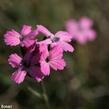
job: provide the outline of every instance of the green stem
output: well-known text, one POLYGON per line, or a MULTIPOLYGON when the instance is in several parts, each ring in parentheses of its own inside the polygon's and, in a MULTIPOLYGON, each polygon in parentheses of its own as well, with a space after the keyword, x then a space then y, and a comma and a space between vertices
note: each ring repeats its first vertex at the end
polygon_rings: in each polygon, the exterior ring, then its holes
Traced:
POLYGON ((47 109, 50 109, 50 105, 47 94, 45 86, 42 80, 41 84, 43 92, 43 98, 45 102, 46 106, 47 109))
POLYGON ((42 95, 35 90, 30 87, 28 87, 28 90, 33 94, 39 98, 44 100, 46 107, 46 109, 50 109, 50 105, 46 91, 45 85, 44 85, 43 81, 41 82, 42 92, 43 90, 42 95))
POLYGON ((42 99, 42 97, 38 92, 34 90, 30 87, 28 87, 28 90, 36 96, 41 99, 42 99))

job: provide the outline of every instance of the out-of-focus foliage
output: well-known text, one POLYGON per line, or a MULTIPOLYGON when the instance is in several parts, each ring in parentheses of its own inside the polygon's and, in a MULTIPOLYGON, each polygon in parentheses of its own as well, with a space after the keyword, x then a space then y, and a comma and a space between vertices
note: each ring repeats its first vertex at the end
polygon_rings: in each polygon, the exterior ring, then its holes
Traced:
POLYGON ((11 49, 4 44, 3 39, 3 35, 5 31, 11 28, 17 29, 23 24, 30 24, 34 26, 37 24, 42 24, 48 27, 52 31, 54 32, 58 30, 64 30, 64 26, 66 19, 73 18, 77 19, 83 16, 87 16, 93 19, 94 23, 94 27, 97 32, 97 37, 94 42, 90 42, 83 46, 79 45, 80 44, 75 44, 75 52, 72 54, 68 54, 65 56, 68 64, 65 70, 60 72, 53 72, 51 76, 45 79, 44 80, 47 91, 48 96, 51 107, 51 109, 109 109, 109 47, 109 6, 109 0, 0 0, 0 36, 1 34, 0 41, 0 104, 12 104, 14 109, 45 109, 44 101, 36 97, 29 91, 27 87, 30 86, 35 90, 42 93, 41 85, 30 79, 27 79, 24 83, 19 86, 17 86, 10 81, 10 76, 13 71, 12 71, 7 62, 7 58, 9 53, 17 51, 20 53, 19 48, 11 49))

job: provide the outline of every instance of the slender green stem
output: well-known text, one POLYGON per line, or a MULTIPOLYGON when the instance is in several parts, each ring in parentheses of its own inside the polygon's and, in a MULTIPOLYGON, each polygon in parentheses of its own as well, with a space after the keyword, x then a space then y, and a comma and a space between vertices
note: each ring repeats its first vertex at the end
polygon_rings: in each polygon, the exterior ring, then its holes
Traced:
POLYGON ((47 94, 45 86, 43 82, 44 81, 41 82, 42 92, 43 90, 42 94, 38 93, 37 91, 30 87, 28 87, 28 90, 37 97, 44 100, 46 107, 46 109, 50 109, 50 105, 47 94))
POLYGON ((45 86, 42 80, 41 84, 43 92, 43 98, 45 102, 46 106, 47 109, 50 109, 50 105, 47 94, 45 86))
POLYGON ((30 87, 28 87, 28 90, 36 96, 41 99, 42 99, 42 97, 38 92, 34 90, 30 87))

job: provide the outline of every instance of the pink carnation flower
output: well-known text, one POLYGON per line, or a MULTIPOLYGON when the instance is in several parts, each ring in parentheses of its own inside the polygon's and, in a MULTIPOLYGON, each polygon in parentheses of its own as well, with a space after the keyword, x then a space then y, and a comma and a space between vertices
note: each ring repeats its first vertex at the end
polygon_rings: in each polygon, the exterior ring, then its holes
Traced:
POLYGON ((34 30, 33 31, 31 26, 24 25, 20 32, 21 33, 16 32, 15 30, 9 31, 4 35, 4 40, 7 45, 13 46, 20 45, 21 51, 23 56, 21 57, 15 53, 10 55, 8 61, 11 66, 17 70, 12 74, 11 79, 17 83, 18 84, 22 83, 27 75, 33 78, 39 82, 46 76, 47 76, 50 74, 50 70, 53 69, 57 71, 58 70, 63 70, 66 65, 65 61, 63 58, 63 52, 66 51, 73 52, 74 48, 69 44, 71 42, 72 38, 72 36, 67 32, 63 31, 59 31, 55 34, 51 33, 48 29, 41 25, 37 25, 37 28, 34 30), (39 36, 37 35, 41 33, 45 36, 43 40, 42 41, 38 41, 36 36, 39 36))
POLYGON ((19 84, 24 81, 26 75, 28 74, 32 77, 38 81, 41 81, 44 77, 42 73, 41 72, 38 67, 35 66, 36 63, 34 63, 35 61, 33 60, 37 58, 34 58, 33 54, 31 53, 27 53, 24 58, 22 58, 15 53, 16 54, 11 54, 9 57, 8 61, 9 63, 12 67, 18 69, 12 74, 11 79, 17 83, 18 84, 19 84))
POLYGON ((65 51, 73 52, 74 50, 74 48, 68 43, 71 42, 71 36, 68 32, 62 31, 57 32, 55 35, 48 30, 48 29, 41 25, 37 25, 37 31, 40 33, 44 34, 47 38, 46 40, 40 42, 40 43, 44 43, 45 42, 47 44, 51 44, 52 48, 53 47, 58 45, 65 51))
POLYGON ((20 33, 19 33, 13 29, 11 31, 7 31, 7 32, 4 36, 4 40, 6 44, 6 45, 15 46, 20 44, 23 48, 24 46, 28 48, 29 47, 35 43, 35 39, 34 39, 37 34, 38 34, 37 31, 32 31, 32 27, 27 25, 23 25, 22 29, 21 29, 20 33))
POLYGON ((84 44, 89 41, 93 41, 96 37, 96 32, 92 29, 93 23, 94 22, 90 19, 86 17, 84 17, 80 18, 80 20, 78 22, 74 20, 68 20, 66 23, 66 28, 69 33, 70 35, 71 33, 72 39, 73 39, 80 43, 80 44, 84 44))
POLYGON ((44 75, 49 75, 50 73, 50 67, 55 70, 63 70, 66 65, 66 64, 63 58, 63 50, 58 46, 53 47, 50 51, 47 52, 47 45, 43 45, 43 46, 45 49, 46 50, 42 49, 44 50, 40 53, 42 53, 40 61, 41 70, 44 75))

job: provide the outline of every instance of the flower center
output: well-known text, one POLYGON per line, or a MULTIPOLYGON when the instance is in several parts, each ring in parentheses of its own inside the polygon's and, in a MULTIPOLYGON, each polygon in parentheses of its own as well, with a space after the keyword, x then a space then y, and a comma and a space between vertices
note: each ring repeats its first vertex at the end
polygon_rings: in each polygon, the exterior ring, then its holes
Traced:
POLYGON ((47 57, 46 60, 46 62, 49 62, 49 57, 47 57))
POLYGON ((79 23, 78 25, 78 29, 81 33, 84 29, 79 23))
POLYGON ((30 67, 30 63, 25 61, 22 61, 22 65, 27 68, 30 67))
POLYGON ((21 35, 20 38, 21 42, 22 41, 24 40, 24 36, 21 35))
POLYGON ((53 39, 52 37, 52 42, 57 42, 61 39, 58 37, 54 37, 53 39))

